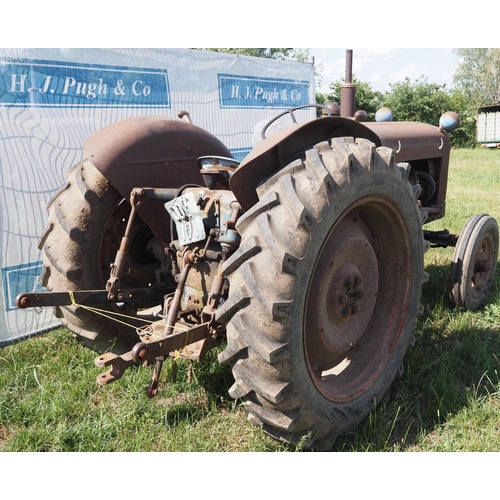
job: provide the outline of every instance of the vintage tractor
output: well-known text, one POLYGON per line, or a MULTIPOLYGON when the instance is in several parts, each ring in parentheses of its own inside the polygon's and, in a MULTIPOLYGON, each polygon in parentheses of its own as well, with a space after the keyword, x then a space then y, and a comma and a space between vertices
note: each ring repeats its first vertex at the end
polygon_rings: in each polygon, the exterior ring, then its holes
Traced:
POLYGON ((162 365, 168 357, 200 360, 208 350, 225 342, 217 360, 231 366, 235 381, 228 394, 244 400, 248 418, 274 438, 290 443, 301 441, 313 449, 328 449, 337 435, 361 422, 387 394, 394 379, 402 374, 405 353, 414 340, 413 330, 420 308, 421 287, 425 281, 424 254, 430 245, 455 247, 451 275, 451 297, 458 306, 474 309, 480 306, 492 284, 498 253, 498 223, 485 213, 471 218, 459 235, 422 230, 423 223, 444 217, 450 145, 447 122, 457 125, 458 116, 446 112, 439 127, 420 123, 358 122, 352 108, 335 117, 330 106, 321 106, 327 116, 297 124, 294 109, 288 111, 295 122, 265 139, 239 164, 217 138, 193 124, 185 111, 178 118, 144 117, 127 119, 107 127, 89 138, 83 148, 85 159, 68 173, 67 182, 48 204, 49 222, 40 240, 44 263, 42 281, 48 292, 19 295, 18 308, 54 306, 56 316, 86 345, 100 352, 95 364, 108 368, 96 381, 104 385, 119 379, 129 365, 146 364, 154 368, 147 394, 151 398, 157 393, 162 365))

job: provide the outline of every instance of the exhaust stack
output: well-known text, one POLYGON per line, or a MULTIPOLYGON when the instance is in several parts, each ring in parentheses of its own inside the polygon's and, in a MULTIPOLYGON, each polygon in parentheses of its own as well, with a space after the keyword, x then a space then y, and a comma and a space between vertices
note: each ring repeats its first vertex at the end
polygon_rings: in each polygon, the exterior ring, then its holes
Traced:
POLYGON ((355 113, 356 99, 356 85, 352 83, 352 58, 353 50, 346 50, 346 72, 345 83, 341 85, 341 102, 340 117, 353 118, 355 113))

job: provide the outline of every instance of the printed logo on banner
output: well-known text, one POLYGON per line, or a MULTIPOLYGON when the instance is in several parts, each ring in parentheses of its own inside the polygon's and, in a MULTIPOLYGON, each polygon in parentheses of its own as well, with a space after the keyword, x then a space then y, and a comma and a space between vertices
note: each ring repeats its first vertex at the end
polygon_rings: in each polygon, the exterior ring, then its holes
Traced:
POLYGON ((0 105, 12 107, 24 107, 28 106, 45 107, 139 107, 171 108, 167 70, 91 65, 74 63, 70 64, 46 61, 33 61, 9 60, 0 62, 0 105))
POLYGON ((43 291, 40 281, 40 277, 43 267, 43 262, 36 262, 7 267, 2 269, 2 276, 4 292, 4 299, 6 311, 16 309, 15 300, 18 294, 25 292, 31 293, 43 291))
POLYGON ((292 107, 309 104, 309 82, 284 79, 263 78, 223 74, 218 74, 219 92, 220 104, 221 108, 258 108, 281 107, 292 107))

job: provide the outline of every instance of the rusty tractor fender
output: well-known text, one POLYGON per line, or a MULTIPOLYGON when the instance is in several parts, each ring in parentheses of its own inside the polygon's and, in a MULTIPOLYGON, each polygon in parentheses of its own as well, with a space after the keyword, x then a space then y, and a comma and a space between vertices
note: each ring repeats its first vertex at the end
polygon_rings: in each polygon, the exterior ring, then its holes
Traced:
POLYGON ((380 140, 376 134, 361 124, 350 119, 337 117, 326 117, 299 124, 294 124, 276 132, 254 148, 239 166, 231 178, 230 185, 233 192, 244 210, 251 208, 258 200, 256 189, 259 184, 265 179, 288 164, 295 159, 301 156, 302 152, 320 142, 328 140, 333 137, 361 137, 369 139, 377 145, 381 145, 380 140))
MULTIPOLYGON (((106 127, 92 135, 83 146, 84 155, 125 199, 129 200, 132 189, 136 187, 163 188, 172 188, 176 189, 188 184, 204 185, 202 176, 196 162, 199 157, 209 155, 233 157, 229 150, 222 142, 209 132, 184 120, 168 117, 142 116, 122 120, 106 127)), ((138 213, 163 244, 167 244, 169 237, 169 218, 162 201, 154 200, 136 208, 138 213)))
POLYGON ((448 166, 448 158, 450 143, 447 133, 438 127, 421 123, 400 123, 396 122, 364 123, 341 117, 324 117, 319 119, 300 124, 295 124, 278 131, 261 143, 245 158, 231 178, 230 183, 231 188, 243 209, 248 211, 258 200, 256 189, 261 182, 294 160, 301 157, 304 151, 323 141, 327 141, 335 137, 365 138, 373 142, 376 146, 387 146, 395 151, 396 162, 413 162, 417 167, 432 174, 439 179, 439 192, 436 197, 438 206, 434 209, 434 219, 444 216, 444 204, 448 166))

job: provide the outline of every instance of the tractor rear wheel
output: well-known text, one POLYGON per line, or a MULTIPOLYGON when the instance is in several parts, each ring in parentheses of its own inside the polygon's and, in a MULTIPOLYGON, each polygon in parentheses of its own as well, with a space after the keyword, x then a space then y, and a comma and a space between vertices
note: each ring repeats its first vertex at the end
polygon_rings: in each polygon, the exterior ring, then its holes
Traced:
MULTIPOLYGON (((47 226, 39 242, 39 247, 43 252, 44 269, 42 275, 42 285, 50 291, 104 290, 110 274, 110 264, 114 262, 130 212, 130 206, 118 192, 87 159, 68 171, 67 182, 51 200, 47 208, 49 214, 47 226)), ((110 350, 119 354, 128 350, 140 339, 134 329, 78 306, 58 306, 54 308, 54 315, 87 346, 99 352, 110 350)), ((154 271, 159 262, 146 253, 146 244, 153 236, 148 227, 140 218, 136 216, 131 238, 132 255, 125 266, 131 271, 122 278, 122 288, 144 287, 155 280, 154 271)), ((135 307, 121 307, 115 304, 107 304, 102 309, 133 316, 136 312, 135 307)))
POLYGON ((393 150, 379 147, 364 139, 342 138, 320 143, 258 187, 259 202, 240 219, 236 227, 243 238, 240 247, 225 265, 224 272, 230 283, 229 297, 218 312, 218 320, 227 324, 227 347, 219 356, 219 361, 232 367, 235 383, 229 391, 232 397, 246 399, 247 418, 276 439, 314 449, 329 449, 338 435, 359 423, 385 398, 393 381, 402 371, 404 356, 413 338, 413 330, 420 305, 421 288, 424 276, 423 257, 426 246, 421 227, 426 217, 416 205, 421 186, 411 186, 408 181, 409 165, 396 165, 393 150))

